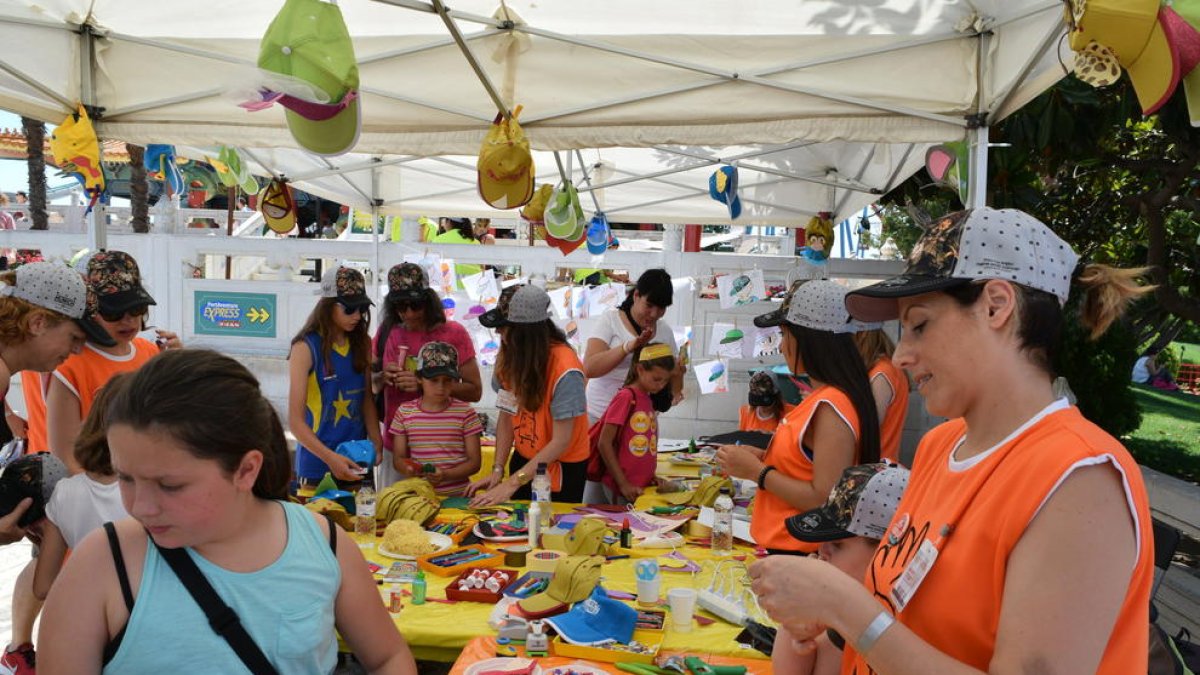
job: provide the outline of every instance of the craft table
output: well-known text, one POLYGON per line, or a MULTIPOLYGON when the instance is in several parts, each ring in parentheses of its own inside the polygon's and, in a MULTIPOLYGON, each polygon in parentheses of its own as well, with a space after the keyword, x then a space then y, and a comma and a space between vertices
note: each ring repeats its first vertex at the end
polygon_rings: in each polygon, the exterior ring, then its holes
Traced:
MULTIPOLYGON (((712 665, 746 665, 748 675, 771 675, 772 671, 771 662, 756 651, 743 649, 743 656, 734 656, 713 653, 704 649, 665 649, 660 652, 660 656, 682 655, 698 656, 712 665)), ((491 637, 479 637, 469 640, 448 675, 463 675, 471 664, 495 657, 495 639, 491 637)), ((620 671, 611 663, 551 656, 537 659, 544 675, 550 675, 556 668, 567 669, 573 664, 583 664, 616 675, 624 675, 624 671, 620 671)))

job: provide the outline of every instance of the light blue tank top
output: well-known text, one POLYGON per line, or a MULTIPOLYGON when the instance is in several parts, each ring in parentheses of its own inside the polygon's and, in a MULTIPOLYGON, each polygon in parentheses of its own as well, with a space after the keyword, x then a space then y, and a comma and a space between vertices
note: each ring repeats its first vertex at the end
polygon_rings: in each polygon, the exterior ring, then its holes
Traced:
MULTIPOLYGON (((190 549, 186 549, 221 598, 236 611, 245 629, 281 675, 331 674, 336 665, 337 647, 334 629, 334 604, 340 584, 340 568, 330 548, 328 536, 304 507, 279 501, 286 515, 288 538, 283 554, 269 566, 251 573, 234 573, 213 564, 190 549)), ((102 671, 107 674, 218 673, 245 673, 249 672, 225 640, 214 632, 203 612, 154 546, 149 544, 134 607, 118 651, 102 671)))

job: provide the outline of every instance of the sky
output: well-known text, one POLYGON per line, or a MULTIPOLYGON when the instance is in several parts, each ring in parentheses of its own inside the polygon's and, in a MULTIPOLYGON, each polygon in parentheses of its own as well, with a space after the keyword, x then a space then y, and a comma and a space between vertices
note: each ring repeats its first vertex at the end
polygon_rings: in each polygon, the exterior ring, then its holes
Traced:
MULTIPOLYGON (((0 159, 0 190, 9 193, 28 189, 27 163, 23 160, 0 159)), ((12 129, 21 130, 21 121, 18 115, 5 111, 0 111, 0 129, 12 129)), ((71 181, 63 177, 58 176, 56 171, 47 167, 47 183, 50 188, 66 184, 71 181)), ((51 128, 48 124, 47 134, 51 128)))

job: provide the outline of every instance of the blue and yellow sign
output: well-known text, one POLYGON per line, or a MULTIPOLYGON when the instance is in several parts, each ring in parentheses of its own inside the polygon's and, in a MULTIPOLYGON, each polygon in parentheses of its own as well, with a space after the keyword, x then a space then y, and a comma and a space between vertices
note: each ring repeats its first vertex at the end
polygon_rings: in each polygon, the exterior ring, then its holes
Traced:
POLYGON ((195 320, 194 325, 196 334, 268 338, 276 338, 276 316, 277 298, 275 294, 226 292, 195 290, 194 294, 195 320))

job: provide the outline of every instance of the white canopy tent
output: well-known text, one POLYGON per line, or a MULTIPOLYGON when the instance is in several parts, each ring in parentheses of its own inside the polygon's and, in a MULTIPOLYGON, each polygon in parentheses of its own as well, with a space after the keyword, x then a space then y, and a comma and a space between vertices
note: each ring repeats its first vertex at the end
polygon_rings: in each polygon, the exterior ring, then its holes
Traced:
MULTIPOLYGON (((538 150, 585 149, 576 165, 602 162, 605 208, 617 220, 659 222, 728 222, 722 206, 706 197, 707 176, 719 160, 739 162, 747 222, 802 223, 816 210, 833 210, 843 218, 919 168, 928 144, 970 137, 977 148, 988 124, 1020 106, 1062 76, 1062 4, 1057 0, 863 0, 733 3, 714 0, 576 2, 461 0, 443 17, 424 0, 342 0, 341 6, 354 41, 362 79, 363 132, 352 154, 324 159, 296 150, 279 109, 248 114, 226 93, 252 82, 259 41, 279 2, 144 0, 0 0, 0 107, 56 123, 80 101, 99 109, 98 131, 104 138, 201 146, 225 144, 246 148, 264 169, 295 181, 301 188, 352 205, 399 213, 494 215, 470 190, 475 153, 497 108, 482 82, 508 107, 523 105, 522 124, 538 150), (447 25, 462 35, 463 50, 456 44, 447 25), (694 167, 674 177, 665 172, 681 166, 694 167), (464 51, 480 66, 474 72, 464 51)), ((538 154, 539 177, 553 178, 555 163, 538 154)))

